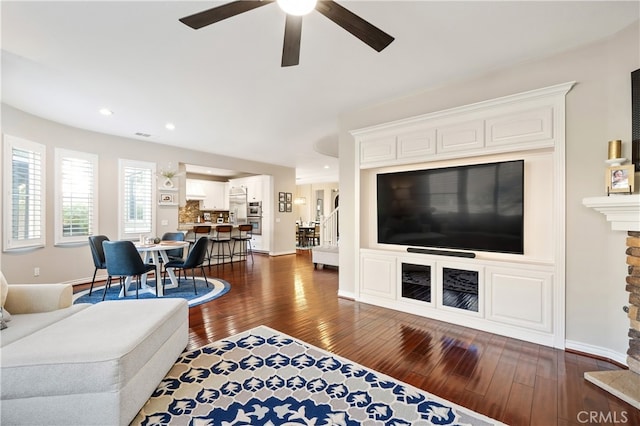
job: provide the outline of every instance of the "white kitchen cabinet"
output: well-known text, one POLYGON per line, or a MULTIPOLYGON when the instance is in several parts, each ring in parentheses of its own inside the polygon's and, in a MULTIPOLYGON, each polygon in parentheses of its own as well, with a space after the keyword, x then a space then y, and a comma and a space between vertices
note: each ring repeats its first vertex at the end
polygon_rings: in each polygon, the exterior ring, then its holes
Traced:
POLYGON ((193 179, 186 179, 186 200, 202 200, 205 196, 204 189, 202 183, 205 181, 193 179))
POLYGON ((260 235, 253 235, 251 241, 251 249, 257 252, 260 251, 263 251, 262 242, 262 236, 260 235))
POLYGON ((228 197, 228 187, 226 183, 222 182, 201 180, 201 182, 204 194, 204 198, 200 203, 200 210, 228 210, 229 206, 228 197))
POLYGON ((240 187, 240 186, 244 188, 247 194, 247 202, 258 201, 263 201, 264 195, 264 188, 265 177, 267 180, 269 176, 257 175, 256 176, 252 176, 230 180, 231 186, 240 187))
POLYGON ((263 201, 262 176, 254 176, 246 178, 245 184, 247 188, 247 199, 249 202, 254 201, 263 201))

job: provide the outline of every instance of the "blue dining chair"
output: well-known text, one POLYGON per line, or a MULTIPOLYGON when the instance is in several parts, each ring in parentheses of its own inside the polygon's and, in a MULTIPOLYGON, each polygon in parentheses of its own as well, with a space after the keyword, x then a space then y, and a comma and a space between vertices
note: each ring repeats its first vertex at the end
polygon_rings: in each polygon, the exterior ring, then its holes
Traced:
MULTIPOLYGON (((194 288, 194 293, 197 294, 195 275, 195 268, 200 267, 206 284, 208 288, 208 282, 203 265, 208 253, 209 237, 200 237, 192 247, 184 260, 171 260, 165 264, 165 271, 163 277, 163 290, 165 285, 167 269, 170 268, 182 270, 191 269, 194 288)), ((185 273, 185 279, 186 277, 186 271, 185 273)))
MULTIPOLYGON (((185 241, 185 234, 182 232, 165 232, 162 237, 162 241, 185 241)), ((169 261, 174 260, 180 260, 184 258, 184 252, 183 247, 171 250, 167 250, 166 254, 169 260, 169 261)), ((159 261, 162 262, 162 260, 160 257, 159 261)))
MULTIPOLYGON (((185 241, 185 234, 182 232, 168 232, 163 234, 162 241, 185 241)), ((179 249, 168 250, 166 253, 169 260, 179 260, 183 258, 183 248, 177 248, 179 249)))
POLYGON ((95 268, 94 271, 90 289, 89 294, 91 296, 96 276, 98 269, 106 269, 106 264, 102 241, 109 241, 109 238, 104 235, 95 235, 88 237, 90 247, 95 268))
MULTIPOLYGON (((106 295, 107 289, 110 288, 111 282, 113 276, 123 277, 132 276, 136 276, 136 298, 138 298, 138 292, 140 285, 140 276, 156 270, 156 266, 152 264, 148 264, 144 263, 134 244, 130 241, 104 241, 103 246, 105 257, 108 277, 102 300, 104 300, 106 295)), ((121 285, 126 297, 126 289, 121 279, 121 285)), ((156 296, 159 277, 156 277, 156 296)))

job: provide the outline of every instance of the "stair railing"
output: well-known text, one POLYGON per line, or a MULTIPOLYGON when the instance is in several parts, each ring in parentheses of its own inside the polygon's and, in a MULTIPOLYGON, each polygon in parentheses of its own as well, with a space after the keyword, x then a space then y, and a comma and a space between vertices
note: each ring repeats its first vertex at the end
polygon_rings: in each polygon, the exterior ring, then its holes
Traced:
POLYGON ((330 214, 326 216, 321 218, 321 245, 327 245, 334 246, 338 244, 339 231, 338 228, 338 215, 339 207, 336 207, 330 214))

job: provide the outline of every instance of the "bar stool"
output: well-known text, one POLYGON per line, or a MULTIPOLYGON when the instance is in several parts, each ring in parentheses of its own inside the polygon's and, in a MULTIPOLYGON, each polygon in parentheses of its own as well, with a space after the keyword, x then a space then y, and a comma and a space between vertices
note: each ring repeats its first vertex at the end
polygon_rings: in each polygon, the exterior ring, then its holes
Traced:
POLYGON ((232 256, 233 254, 231 244, 231 234, 233 229, 233 225, 216 225, 216 232, 214 236, 209 237, 213 244, 211 251, 210 258, 216 259, 216 262, 218 266, 225 263, 225 259, 228 257, 232 265, 232 256), (226 243, 228 251, 226 253, 223 244, 226 243), (213 255, 214 248, 217 244, 216 253, 213 255))
POLYGON ((233 254, 236 254, 236 243, 239 242, 240 244, 239 251, 237 254, 242 261, 243 256, 246 261, 248 255, 250 254, 252 260, 252 264, 254 263, 253 254, 251 243, 253 227, 251 224, 243 224, 238 226, 239 234, 232 237, 233 241, 233 254))
MULTIPOLYGON (((200 236, 205 236, 209 237, 211 233, 211 226, 205 225, 195 225, 192 230, 193 235, 193 239, 186 239, 189 243, 189 247, 192 248, 193 246, 198 240, 200 236)), ((208 247, 207 254, 206 258, 210 264, 211 252, 208 247)))
POLYGON ((195 243, 199 238, 199 236, 209 236, 211 231, 211 226, 205 225, 197 225, 195 226, 194 226, 192 231, 194 235, 192 239, 188 240, 191 244, 195 244, 195 243))

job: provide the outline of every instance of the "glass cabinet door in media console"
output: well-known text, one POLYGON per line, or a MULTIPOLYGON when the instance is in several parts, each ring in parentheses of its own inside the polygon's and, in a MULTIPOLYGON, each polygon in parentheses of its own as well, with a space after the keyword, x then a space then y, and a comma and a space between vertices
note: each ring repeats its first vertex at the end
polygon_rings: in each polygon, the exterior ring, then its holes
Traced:
POLYGON ((438 305, 440 308, 482 316, 483 314, 483 291, 482 268, 476 266, 445 262, 438 262, 437 279, 440 286, 438 305))
POLYGON ((421 302, 434 305, 435 299, 435 288, 434 284, 435 278, 435 265, 431 263, 418 263, 414 260, 400 259, 400 297, 409 301, 421 302))

